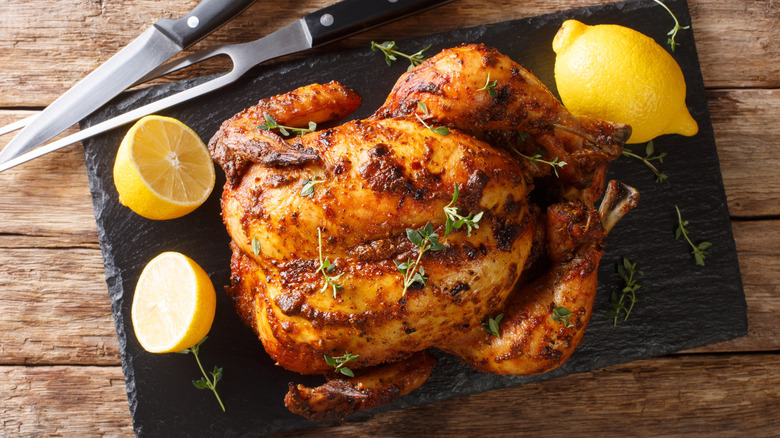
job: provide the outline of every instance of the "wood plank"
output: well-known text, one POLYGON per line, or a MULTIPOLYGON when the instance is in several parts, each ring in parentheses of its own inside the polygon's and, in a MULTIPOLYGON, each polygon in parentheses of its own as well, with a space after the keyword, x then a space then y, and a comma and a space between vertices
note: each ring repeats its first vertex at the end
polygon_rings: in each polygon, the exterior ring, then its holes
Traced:
POLYGON ((0 243, 15 241, 3 249, 3 262, 0 266, 0 320, 0 364, 69 364, 116 365, 120 363, 118 346, 99 248, 31 248, 32 243, 43 239, 26 238, 23 245, 18 237, 4 236, 0 243))
POLYGON ((15 437, 47 436, 54 437, 75 437, 100 436, 109 437, 132 436, 132 428, 124 380, 120 367, 67 367, 63 366, 43 367, 14 367, 0 366, 0 436, 15 437))
POLYGON ((776 250, 780 247, 780 221, 766 221, 754 222, 733 222, 732 226, 737 246, 740 266, 748 309, 748 336, 692 350, 690 352, 768 351, 780 351, 780 329, 777 328, 775 317, 780 309, 780 259, 776 250))
MULTIPOLYGON (((0 265, 0 347, 0 364, 92 364, 115 365, 120 363, 118 350, 99 248, 67 248, 41 243, 54 239, 17 236, 0 236, 0 245, 3 249, 4 263, 0 265)), ((749 331, 748 336, 727 342, 695 349, 688 352, 740 352, 780 350, 780 330, 774 317, 780 312, 780 259, 776 254, 776 248, 780 247, 780 221, 733 222, 748 309, 749 331)))
POLYGON ((730 212, 732 216, 740 217, 773 216, 780 216, 780 177, 777 171, 780 166, 780 157, 777 153, 780 148, 780 128, 776 120, 780 114, 780 88, 771 90, 709 90, 707 95, 730 212))
MULTIPOLYGON (((480 394, 410 409, 382 413, 372 417, 319 426, 297 433, 278 436, 318 436, 347 437, 416 435, 445 436, 462 436, 476 433, 480 436, 518 436, 573 432, 580 436, 689 435, 694 436, 775 435, 780 422, 775 410, 780 402, 780 356, 775 354, 729 356, 697 355, 669 357, 632 363, 522 386, 480 394)), ((7 367, 0 367, 0 433, 12 436, 44 435, 48 436, 129 435, 131 426, 120 367, 7 367)))
MULTIPOLYGON (((98 239, 82 148, 79 143, 0 173, 0 187, 4 188, 0 193, 0 234, 22 234, 30 236, 57 236, 62 245, 95 245, 98 239)), ((0 111, 0 127, 38 112, 29 111, 0 111)), ((0 150, 12 138, 11 134, 0 137, 0 150)), ((73 126, 57 138, 77 132, 77 128, 73 126)))
MULTIPOLYGON (((108 2, 29 0, 8 0, 0 20, 0 57, 4 62, 0 69, 1 108, 20 106, 44 106, 110 57, 158 19, 177 17, 186 13, 196 4, 195 0, 160 2, 152 0, 123 0, 108 2)), ((780 37, 780 10, 774 0, 754 0, 743 2, 723 0, 689 0, 694 30, 706 87, 780 87, 780 45, 775 43, 780 37)), ((553 12, 563 9, 600 4, 604 0, 558 0, 538 2, 495 1, 488 9, 480 0, 460 0, 433 10, 393 23, 355 38, 345 44, 367 47, 366 42, 372 39, 396 39, 553 12)), ((215 44, 243 42, 259 38, 302 15, 329 4, 333 0, 308 0, 297 2, 259 2, 196 47, 201 48, 215 44)), ((211 73, 228 65, 220 63, 196 73, 211 73)), ((663 35, 669 29, 658 29, 663 35)))

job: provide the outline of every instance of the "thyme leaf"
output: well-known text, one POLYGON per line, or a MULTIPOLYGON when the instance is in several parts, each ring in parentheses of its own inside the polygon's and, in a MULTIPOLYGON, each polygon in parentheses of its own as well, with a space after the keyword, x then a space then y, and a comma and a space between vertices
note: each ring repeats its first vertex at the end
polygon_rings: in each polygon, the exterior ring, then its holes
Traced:
POLYGON ((500 336, 499 326, 504 316, 503 312, 495 317, 489 316, 488 321, 482 323, 482 325, 485 329, 489 333, 495 336, 500 336))
POLYGON ((303 182, 303 186, 300 192, 300 195, 306 197, 312 197, 314 193, 316 183, 317 184, 323 183, 326 180, 318 180, 318 177, 315 175, 313 179, 307 179, 303 182))
POLYGON ((702 242, 697 245, 694 244, 689 237, 687 228, 690 222, 686 221, 683 221, 679 207, 675 205, 678 221, 678 226, 675 233, 675 239, 678 240, 683 236, 692 249, 691 253, 694 257, 695 264, 701 267, 705 265, 704 261, 706 256, 709 255, 709 251, 712 245, 710 242, 702 242))
POLYGON ((404 283, 403 296, 412 284, 420 284, 423 288, 427 283, 428 278, 420 262, 423 254, 427 251, 440 251, 447 247, 438 241, 438 236, 434 231, 432 226, 429 221, 425 226, 417 230, 409 228, 405 229, 407 237, 419 250, 417 259, 413 262, 409 259, 405 262, 394 261, 397 269, 403 276, 403 285, 404 283))
POLYGON ((642 287, 638 282, 638 278, 644 275, 643 271, 637 269, 637 263, 633 263, 628 259, 624 257, 621 262, 617 266, 617 271, 624 284, 623 288, 618 293, 618 290, 614 290, 611 295, 610 300, 612 308, 608 310, 606 315, 608 319, 613 319, 613 326, 617 325, 621 311, 625 311, 624 323, 627 320, 636 302, 640 301, 643 298, 636 292, 642 287), (628 300, 629 304, 624 303, 628 300))
POLYGON ((261 249, 259 240, 257 237, 253 237, 251 243, 252 252, 253 252, 255 256, 259 255, 261 249))
POLYGON ((570 328, 575 326, 569 320, 572 315, 571 311, 570 311, 565 307, 560 306, 553 309, 552 319, 557 322, 564 324, 565 328, 570 328))
POLYGON ((645 150, 645 158, 635 153, 630 149, 624 147, 622 155, 640 160, 653 171, 656 177, 656 183, 660 183, 667 180, 669 177, 652 164, 652 161, 657 161, 661 164, 668 153, 655 154, 653 141, 652 140, 647 143, 645 150))
POLYGON ((342 273, 335 276, 331 276, 328 274, 336 268, 327 257, 323 261, 322 252, 322 247, 321 230, 318 226, 318 243, 319 260, 320 264, 316 272, 320 272, 325 280, 325 283, 320 292, 324 292, 330 286, 333 290, 333 297, 336 298, 338 291, 342 290, 344 287, 334 281, 338 280, 345 273, 342 273))
POLYGON ((489 72, 485 83, 485 85, 481 88, 477 89, 477 91, 487 91, 490 96, 492 97, 496 97, 497 95, 495 88, 497 85, 497 80, 494 80, 491 84, 490 79, 490 74, 489 72))
POLYGON ((454 185, 454 192, 452 200, 448 205, 443 208, 446 216, 445 232, 444 237, 448 236, 454 229, 459 229, 465 225, 467 228, 467 236, 471 236, 472 229, 478 229, 479 227, 478 223, 481 219, 484 212, 480 212, 475 215, 471 213, 464 217, 458 213, 459 207, 454 206, 459 197, 459 188, 456 182, 454 185))
MULTIPOLYGON (((539 163, 550 165, 553 169, 555 176, 559 177, 557 169, 565 166, 568 164, 564 161, 560 161, 557 156, 551 161, 542 159, 545 155, 543 151, 536 152, 533 156, 529 156, 522 153, 520 151, 513 147, 514 152, 526 159, 538 170, 539 170, 538 162, 539 163)), ((521 136, 522 140, 521 141, 525 140, 525 136, 521 136)))
POLYGON ((653 0, 660 5, 670 14, 674 21, 674 26, 667 34, 669 37, 667 43, 670 47, 672 52, 674 52, 677 46, 681 45, 675 42, 675 38, 679 30, 686 30, 690 28, 690 26, 680 26, 680 25, 676 17, 666 5, 659 0, 653 0))
POLYGON ((212 391, 216 398, 223 412, 225 412, 225 407, 216 390, 217 383, 223 378, 223 368, 215 366, 213 370, 209 373, 212 377, 208 377, 199 359, 198 355, 200 346, 205 342, 208 336, 206 336, 192 347, 182 350, 176 353, 185 354, 193 353, 203 377, 198 380, 193 380, 192 383, 198 389, 208 389, 212 391))
POLYGON ((396 61, 398 56, 406 58, 411 62, 407 70, 411 69, 422 63, 426 59, 422 54, 431 47, 430 45, 413 54, 409 55, 401 52, 395 42, 396 41, 386 41, 381 44, 371 40, 371 50, 374 51, 379 50, 384 54, 387 65, 391 66, 392 62, 396 61))
POLYGON ((330 366, 334 367, 335 371, 340 373, 349 377, 354 377, 354 372, 349 368, 345 366, 347 362, 354 361, 358 360, 359 354, 351 354, 350 352, 346 352, 344 355, 340 356, 332 357, 326 354, 324 356, 326 363, 330 366))
POLYGON ((311 120, 308 124, 308 128, 299 128, 287 126, 279 125, 273 117, 268 114, 263 115, 265 119, 265 123, 257 126, 258 129, 265 130, 269 130, 278 129, 281 134, 285 136, 291 135, 291 132, 295 134, 299 135, 315 131, 317 127, 316 123, 311 120))

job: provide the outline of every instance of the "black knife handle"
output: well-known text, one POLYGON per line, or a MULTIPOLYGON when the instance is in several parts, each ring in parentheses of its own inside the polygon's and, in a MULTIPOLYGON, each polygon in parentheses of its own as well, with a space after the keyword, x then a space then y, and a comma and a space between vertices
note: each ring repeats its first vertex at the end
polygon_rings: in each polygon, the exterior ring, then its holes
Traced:
POLYGON ((312 38, 312 46, 322 45, 367 29, 371 27, 391 21, 421 10, 443 4, 453 0, 344 0, 307 15, 303 18, 308 28, 312 38))
POLYGON ((182 48, 187 48, 219 27, 247 8, 255 0, 202 0, 190 13, 180 19, 162 19, 153 25, 182 48))

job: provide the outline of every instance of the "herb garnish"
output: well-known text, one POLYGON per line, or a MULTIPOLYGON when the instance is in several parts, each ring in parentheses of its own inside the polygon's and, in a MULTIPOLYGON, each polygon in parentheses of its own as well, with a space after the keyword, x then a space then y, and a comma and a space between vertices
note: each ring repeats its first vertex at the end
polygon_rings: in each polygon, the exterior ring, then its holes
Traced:
POLYGON ((212 378, 208 377, 199 359, 198 353, 200 347, 206 340, 208 336, 206 336, 192 347, 178 352, 176 353, 185 354, 192 353, 195 357, 197 363, 203 375, 201 379, 192 381, 194 386, 199 389, 210 389, 214 394, 223 412, 225 412, 225 407, 216 390, 216 386, 223 376, 223 368, 215 366, 213 370, 210 373, 212 378))
POLYGON ((623 155, 641 160, 653 171, 656 176, 656 182, 660 183, 667 180, 668 176, 654 166, 651 162, 656 160, 660 163, 663 163, 663 159, 668 154, 664 152, 660 154, 654 155, 654 145, 652 140, 647 143, 645 150, 645 157, 642 157, 636 154, 631 150, 624 147, 622 154, 623 155))
POLYGON ((266 121, 265 123, 257 126, 258 129, 266 130, 279 129, 280 133, 285 136, 289 136, 291 132, 299 135, 315 131, 317 127, 316 123, 311 120, 308 124, 308 128, 298 128, 287 126, 279 125, 273 117, 268 114, 264 115, 266 121))
POLYGON ((675 205, 678 221, 678 227, 675 233, 675 239, 679 240, 680 237, 684 237, 692 249, 692 254, 694 258, 696 265, 703 266, 705 265, 704 260, 709 253, 709 248, 713 245, 709 242, 702 242, 698 245, 694 245, 690 239, 686 228, 689 224, 689 221, 683 221, 679 208, 675 205))
MULTIPOLYGON (((553 168, 554 173, 556 177, 560 177, 557 171, 557 168, 562 168, 568 164, 564 161, 559 161, 557 156, 551 161, 541 159, 546 155, 542 151, 536 152, 533 156, 529 156, 522 153, 520 151, 513 147, 514 152, 526 159, 539 171, 539 167, 537 163, 541 163, 549 165, 553 168)), ((525 136, 523 136, 521 141, 525 139, 525 136)))
POLYGON ((252 251, 256 256, 259 255, 261 249, 259 240, 257 237, 253 237, 251 243, 251 247, 252 251))
POLYGON ((404 285, 403 296, 412 284, 419 283, 424 287, 427 283, 427 277, 423 268, 420 263, 423 254, 428 250, 435 251, 440 251, 447 247, 438 241, 438 236, 434 231, 432 226, 429 221, 425 226, 417 230, 409 228, 406 229, 407 238, 416 246, 419 248, 418 258, 412 263, 410 258, 405 262, 400 263, 394 260, 397 269, 402 273, 404 285))
POLYGON ((680 44, 675 42, 674 38, 675 38, 678 31, 682 29, 686 30, 690 28, 690 26, 680 26, 678 21, 675 15, 671 11, 665 4, 658 0, 653 0, 658 4, 662 6, 672 17, 675 23, 674 27, 667 34, 669 37, 667 41, 673 53, 677 45, 678 47, 680 44))
POLYGON ((300 192, 300 195, 306 197, 312 197, 314 193, 315 185, 322 183, 326 180, 318 180, 318 177, 315 175, 313 179, 307 179, 303 182, 303 186, 300 192))
POLYGON ((407 70, 411 69, 422 63, 425 59, 423 53, 431 47, 430 45, 419 51, 411 55, 408 55, 399 51, 398 47, 394 41, 386 41, 380 44, 373 41, 371 43, 371 50, 374 51, 379 50, 384 53, 386 62, 388 66, 391 66, 393 61, 397 61, 397 56, 405 57, 410 61, 410 65, 407 70))
POLYGON ((335 265, 330 262, 328 258, 323 259, 322 254, 322 246, 321 231, 318 226, 318 242, 319 260, 320 264, 316 272, 320 272, 323 276, 325 280, 325 284, 319 292, 323 292, 330 286, 333 290, 333 297, 336 298, 338 291, 343 289, 343 286, 335 283, 344 273, 339 274, 335 276, 331 276, 328 274, 335 269, 335 265))
MULTIPOLYGON (((443 136, 449 135, 451 133, 447 127, 441 126, 434 128, 430 126, 415 112, 415 115, 420 122, 428 129, 432 132, 436 133, 443 136)), ((417 104, 425 116, 429 115, 429 112, 427 106, 424 102, 418 100, 417 104)))
POLYGON ((349 368, 344 365, 350 361, 356 361, 360 354, 353 354, 346 352, 343 356, 332 357, 326 354, 324 356, 326 363, 330 366, 334 367, 336 372, 340 372, 340 373, 349 377, 354 377, 354 372, 349 368))
POLYGON ((462 216, 458 213, 459 207, 454 206, 459 197, 459 188, 456 182, 455 184, 453 197, 450 203, 443 208, 446 216, 445 237, 451 233, 453 229, 460 229, 464 224, 467 228, 467 236, 471 236, 472 229, 478 229, 479 227, 478 223, 484 212, 480 212, 475 215, 473 213, 469 213, 466 217, 462 216))
POLYGON ((490 315, 487 322, 483 322, 482 325, 485 329, 489 333, 495 336, 500 336, 499 325, 505 315, 503 313, 498 315, 494 318, 490 315))
POLYGON ((633 263, 628 259, 624 257, 621 264, 616 265, 618 274, 624 282, 624 286, 620 292, 616 290, 613 291, 610 299, 612 308, 607 311, 606 316, 609 319, 613 319, 613 326, 617 325, 619 316, 621 311, 625 311, 624 323, 627 320, 636 302, 642 299, 637 292, 641 287, 636 278, 644 275, 643 271, 637 269, 637 263, 633 263), (624 301, 627 297, 631 304, 626 305, 624 301))
POLYGON ((481 88, 477 89, 477 91, 487 91, 491 97, 496 97, 497 95, 495 88, 497 85, 497 80, 494 80, 491 84, 490 79, 490 73, 488 73, 487 79, 485 85, 481 88))
POLYGON ((570 311, 565 307, 560 306, 553 309, 553 313, 552 318, 554 321, 559 322, 564 324, 565 328, 569 328, 574 327, 574 324, 570 323, 569 320, 572 315, 571 311, 570 311))

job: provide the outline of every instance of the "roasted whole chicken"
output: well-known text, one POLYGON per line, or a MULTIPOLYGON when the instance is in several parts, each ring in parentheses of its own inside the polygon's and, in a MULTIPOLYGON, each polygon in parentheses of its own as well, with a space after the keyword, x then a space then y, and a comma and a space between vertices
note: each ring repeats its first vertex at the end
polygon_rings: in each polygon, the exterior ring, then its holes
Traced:
POLYGON ((592 206, 604 194, 606 166, 619 155, 630 132, 629 126, 572 116, 532 74, 496 50, 477 44, 445 50, 403 75, 374 116, 326 129, 285 138, 277 127, 304 128, 341 119, 356 110, 361 101, 357 94, 340 83, 316 84, 263 100, 226 121, 210 141, 209 150, 228 176, 222 198, 223 220, 232 239, 232 278, 228 291, 242 320, 256 331, 269 355, 283 368, 305 374, 324 374, 328 382, 314 389, 291 383, 284 403, 291 411, 315 420, 333 419, 389 403, 423 384, 436 365, 430 347, 452 354, 479 371, 503 374, 545 373, 567 360, 584 335, 596 292, 598 266, 607 232, 637 202, 636 191, 612 181, 598 211, 592 206))

